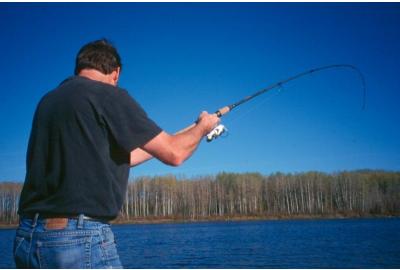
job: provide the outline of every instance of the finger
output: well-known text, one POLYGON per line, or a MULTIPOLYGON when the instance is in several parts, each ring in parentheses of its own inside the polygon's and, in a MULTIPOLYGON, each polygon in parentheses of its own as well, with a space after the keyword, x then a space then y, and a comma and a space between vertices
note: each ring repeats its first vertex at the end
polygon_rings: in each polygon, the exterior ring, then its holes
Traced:
POLYGON ((200 114, 200 117, 203 117, 208 114, 206 111, 202 111, 200 114))

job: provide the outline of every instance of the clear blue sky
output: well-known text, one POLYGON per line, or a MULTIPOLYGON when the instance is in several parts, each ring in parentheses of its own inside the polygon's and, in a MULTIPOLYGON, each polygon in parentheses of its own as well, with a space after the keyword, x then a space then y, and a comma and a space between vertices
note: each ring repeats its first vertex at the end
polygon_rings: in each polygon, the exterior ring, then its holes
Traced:
POLYGON ((286 84, 283 89, 266 94, 240 107, 222 119, 229 130, 228 136, 209 143, 203 142, 194 156, 182 166, 177 168, 168 167, 157 161, 151 161, 131 170, 131 176, 166 174, 170 173, 189 176, 212 174, 222 171, 244 172, 257 171, 266 174, 278 171, 295 172, 314 170, 333 172, 342 170, 371 169, 400 170, 400 78, 399 74, 400 54, 400 4, 294 3, 285 4, 263 3, 244 4, 240 3, 158 3, 86 4, 70 3, 54 4, 0 3, 1 98, 0 115, 0 180, 23 181, 25 173, 25 156, 34 110, 41 97, 73 73, 75 54, 84 43, 104 37, 110 39, 119 50, 123 61, 123 71, 120 85, 139 101, 151 117, 166 131, 174 132, 192 123, 201 110, 214 111, 270 84, 307 69, 327 64, 344 63, 356 65, 364 74, 367 85, 367 105, 365 111, 361 110, 362 99, 361 84, 357 75, 349 70, 329 70, 286 84))

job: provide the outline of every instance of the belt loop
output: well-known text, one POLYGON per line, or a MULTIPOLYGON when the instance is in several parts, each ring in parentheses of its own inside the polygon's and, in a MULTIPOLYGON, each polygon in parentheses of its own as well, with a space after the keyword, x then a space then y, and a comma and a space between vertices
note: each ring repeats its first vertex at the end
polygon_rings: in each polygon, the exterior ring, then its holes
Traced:
POLYGON ((79 229, 83 229, 84 215, 85 214, 80 214, 78 218, 78 222, 77 227, 79 229))
POLYGON ((33 219, 31 227, 33 228, 36 227, 38 218, 39 217, 39 213, 35 213, 35 215, 33 219))

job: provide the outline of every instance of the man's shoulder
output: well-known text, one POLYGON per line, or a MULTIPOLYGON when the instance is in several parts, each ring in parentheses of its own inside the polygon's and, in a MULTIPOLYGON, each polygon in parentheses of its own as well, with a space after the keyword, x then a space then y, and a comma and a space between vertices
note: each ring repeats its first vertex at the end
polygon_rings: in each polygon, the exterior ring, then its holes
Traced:
POLYGON ((96 97, 102 99, 115 98, 119 97, 122 93, 126 93, 128 92, 124 89, 101 82, 93 80, 80 76, 73 76, 68 78, 63 81, 53 90, 49 92, 49 94, 54 92, 62 95, 66 95, 76 97, 96 97))
POLYGON ((52 104, 57 104, 61 103, 65 105, 70 104, 74 107, 84 106, 88 104, 105 107, 113 107, 117 104, 137 104, 136 100, 125 89, 79 76, 72 76, 63 81, 54 89, 44 95, 40 102, 47 105, 52 104))

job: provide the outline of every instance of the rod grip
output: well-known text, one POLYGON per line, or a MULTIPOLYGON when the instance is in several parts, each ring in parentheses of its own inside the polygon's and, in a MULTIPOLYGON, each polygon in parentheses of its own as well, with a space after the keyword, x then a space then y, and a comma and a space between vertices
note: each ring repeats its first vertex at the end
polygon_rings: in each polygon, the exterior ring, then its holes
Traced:
POLYGON ((224 106, 226 107, 223 107, 216 111, 215 114, 219 117, 221 117, 230 111, 230 110, 229 106, 224 106))

